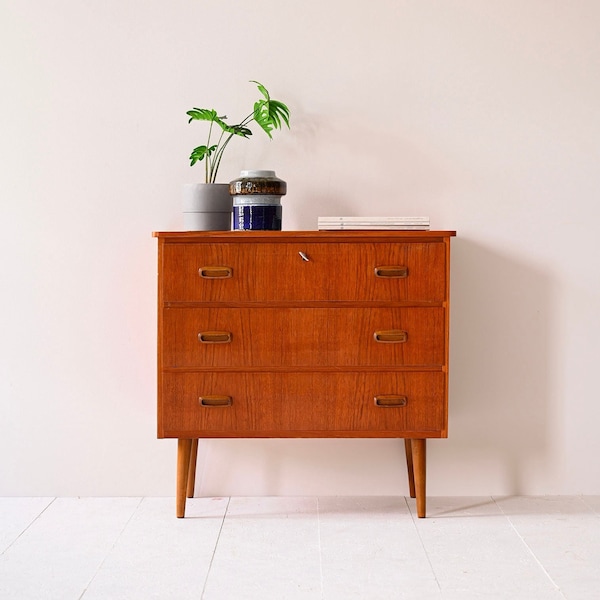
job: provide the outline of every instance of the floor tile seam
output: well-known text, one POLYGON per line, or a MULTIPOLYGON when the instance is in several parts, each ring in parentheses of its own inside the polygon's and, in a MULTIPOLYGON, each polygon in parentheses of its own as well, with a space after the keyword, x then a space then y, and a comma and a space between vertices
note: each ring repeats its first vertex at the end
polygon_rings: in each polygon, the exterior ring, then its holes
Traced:
POLYGON ((57 499, 57 497, 53 497, 46 505, 26 526, 0 553, 0 556, 4 555, 33 525, 37 522, 48 509, 57 499))
POLYGON ((201 600, 205 597, 206 589, 213 565, 219 543, 228 513, 231 500, 232 496, 229 496, 227 502, 224 513, 222 518, 220 527, 216 537, 214 546, 211 557, 206 574, 200 597, 201 600))
POLYGON ((115 538, 110 548, 98 565, 98 566, 93 574, 86 584, 81 594, 77 599, 80 600, 84 597, 103 567, 109 557, 116 547, 118 543, 139 509, 145 498, 141 497, 133 510, 116 537, 115 538))
POLYGON ((500 504, 496 502, 496 498, 492 496, 492 499, 501 513, 506 519, 508 523, 524 547, 545 576, 555 589, 563 598, 567 598, 558 584, 554 580, 541 561, 520 532, 508 513, 505 512, 500 504))
POLYGON ((322 542, 321 533, 321 529, 320 506, 319 498, 320 497, 316 496, 316 505, 317 527, 318 547, 319 563, 320 585, 320 592, 321 600, 325 599, 324 590, 324 584, 323 561, 322 542))
POLYGON ((412 511, 407 497, 403 496, 406 505, 409 513, 411 517, 415 531, 420 543, 434 578, 441 595, 442 593, 441 585, 427 549, 418 527, 414 512, 412 511))

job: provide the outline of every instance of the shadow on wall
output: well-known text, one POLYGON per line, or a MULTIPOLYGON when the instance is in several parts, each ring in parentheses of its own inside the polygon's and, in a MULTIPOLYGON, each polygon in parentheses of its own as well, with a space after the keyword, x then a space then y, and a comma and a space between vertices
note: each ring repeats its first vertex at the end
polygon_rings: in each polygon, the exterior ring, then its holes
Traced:
MULTIPOLYGON (((531 493, 537 482, 546 478, 544 469, 553 469, 552 416, 557 409, 557 375, 551 367, 553 355, 558 353, 553 336, 554 311, 551 279, 538 267, 520 262, 510 255, 459 236, 452 241, 452 265, 449 440, 431 440, 428 446, 428 489, 431 495, 505 495, 531 493)), ((198 490, 200 495, 404 495, 408 494, 403 442, 395 439, 292 439, 238 440, 207 440, 200 444, 198 490)))
POLYGON ((512 256, 460 237, 453 241, 452 254, 451 355, 450 366, 450 439, 454 448, 466 456, 487 455, 505 471, 494 475, 503 479, 502 486, 513 494, 529 493, 525 482, 534 465, 550 464, 551 460, 550 427, 556 387, 551 383, 553 374, 551 370, 553 298, 550 279, 538 268, 517 262, 512 256))

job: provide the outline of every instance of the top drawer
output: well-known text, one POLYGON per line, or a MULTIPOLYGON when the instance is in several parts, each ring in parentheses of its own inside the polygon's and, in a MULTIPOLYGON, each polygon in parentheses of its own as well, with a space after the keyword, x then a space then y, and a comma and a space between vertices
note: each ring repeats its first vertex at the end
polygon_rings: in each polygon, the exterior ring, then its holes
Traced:
POLYGON ((163 302, 272 302, 317 301, 391 302, 418 301, 436 303, 446 301, 446 248, 444 242, 390 242, 319 243, 298 241, 281 243, 203 243, 193 242, 164 244, 161 257, 160 280, 163 302))

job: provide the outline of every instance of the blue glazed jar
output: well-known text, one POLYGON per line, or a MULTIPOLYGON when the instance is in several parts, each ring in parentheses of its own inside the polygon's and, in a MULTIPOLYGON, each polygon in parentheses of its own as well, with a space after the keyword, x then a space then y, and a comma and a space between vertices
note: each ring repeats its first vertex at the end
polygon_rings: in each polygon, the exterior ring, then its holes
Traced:
POLYGON ((230 193, 233 198, 233 230, 282 230, 282 214, 281 197, 286 194, 287 188, 286 182, 276 177, 275 172, 266 170, 256 170, 252 171, 242 171, 240 178, 230 182, 229 187, 230 193))
POLYGON ((254 200, 249 201, 248 205, 244 202, 236 203, 234 199, 233 214, 233 230, 281 230, 282 226, 282 207, 279 202, 272 201, 268 204, 259 204, 254 200))

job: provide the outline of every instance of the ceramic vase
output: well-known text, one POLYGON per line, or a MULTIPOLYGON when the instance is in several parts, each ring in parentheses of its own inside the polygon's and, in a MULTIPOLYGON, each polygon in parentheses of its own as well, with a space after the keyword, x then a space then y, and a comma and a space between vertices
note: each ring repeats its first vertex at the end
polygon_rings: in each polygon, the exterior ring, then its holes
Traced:
POLYGON ((229 184, 229 191, 233 198, 233 230, 282 230, 282 209, 280 201, 282 196, 286 194, 287 188, 286 182, 276 177, 275 171, 265 170, 256 170, 252 171, 242 171, 240 177, 229 184))
POLYGON ((186 231, 231 230, 231 223, 233 202, 229 190, 229 184, 184 184, 183 189, 183 224, 186 231))

